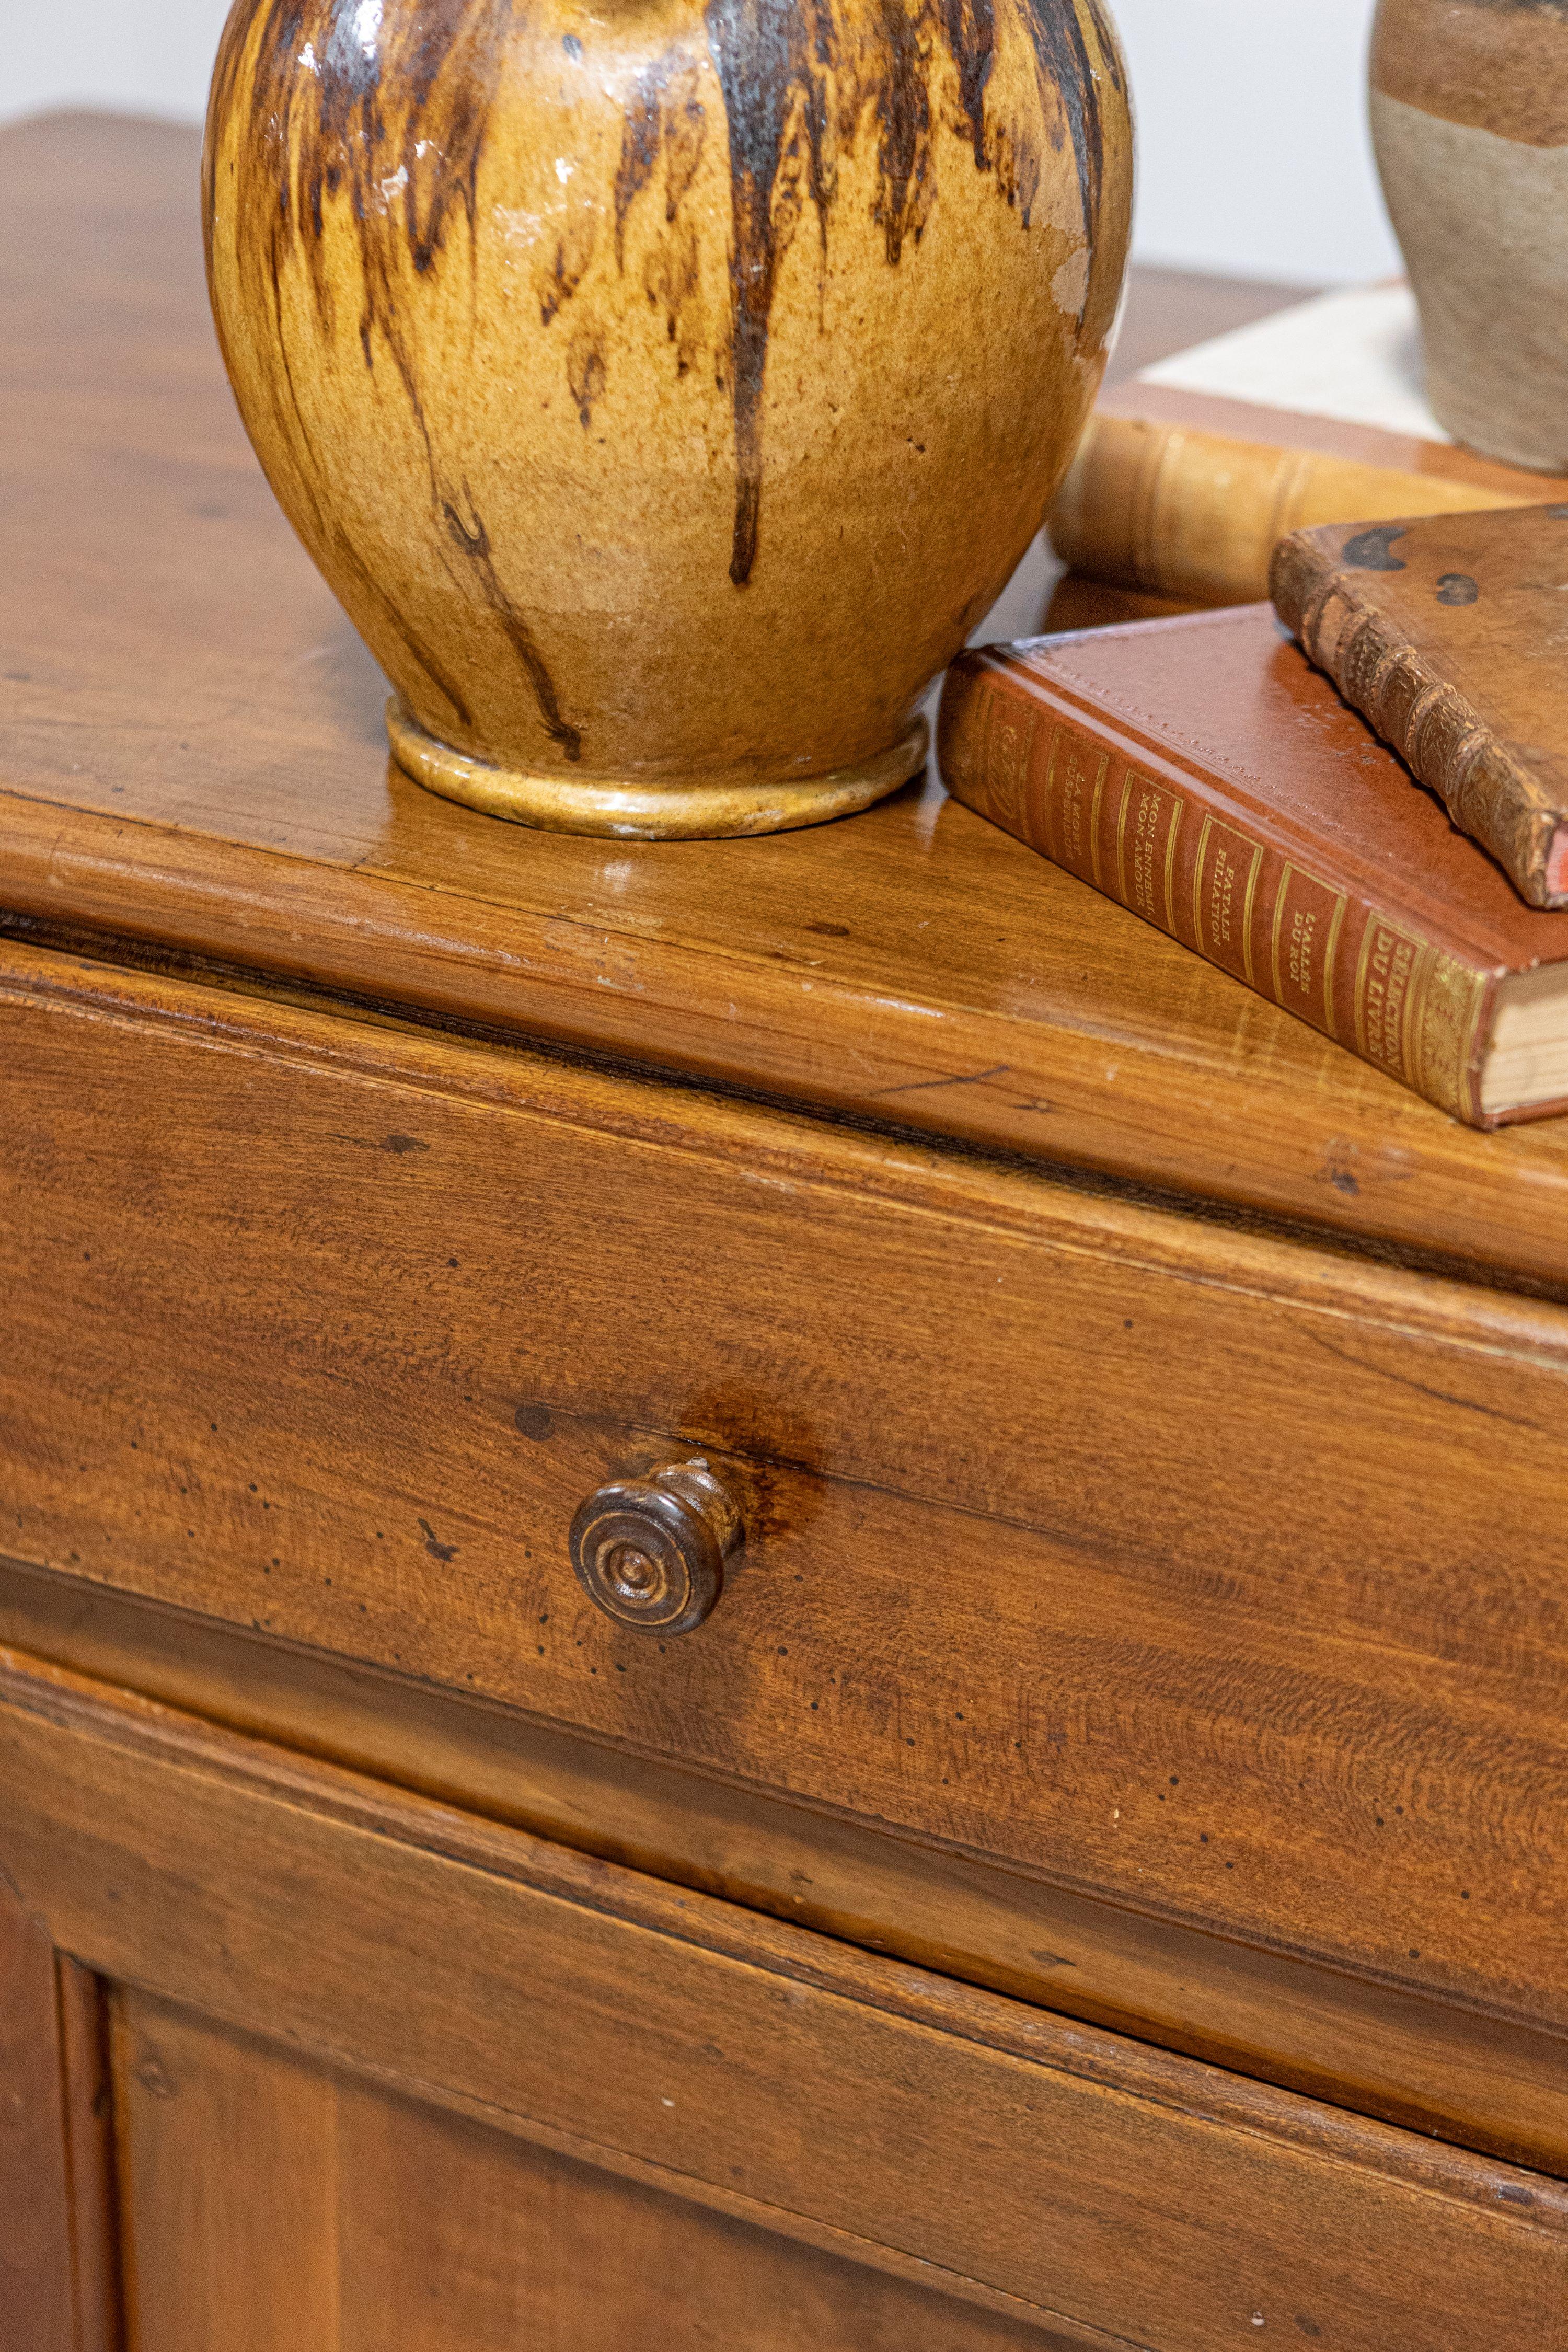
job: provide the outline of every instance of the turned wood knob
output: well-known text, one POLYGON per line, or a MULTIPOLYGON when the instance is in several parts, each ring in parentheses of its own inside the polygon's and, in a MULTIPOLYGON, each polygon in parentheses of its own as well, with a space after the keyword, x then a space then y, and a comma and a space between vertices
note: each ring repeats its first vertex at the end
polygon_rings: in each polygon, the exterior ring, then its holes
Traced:
POLYGON ((710 1614, 721 1592, 725 1562, 743 1542, 744 1529, 739 1506, 705 1459, 693 1456, 637 1475, 611 1481, 592 1494, 575 1514, 569 1535, 573 1570, 595 1603, 616 1622, 630 1628, 675 1635, 693 1629, 710 1614))

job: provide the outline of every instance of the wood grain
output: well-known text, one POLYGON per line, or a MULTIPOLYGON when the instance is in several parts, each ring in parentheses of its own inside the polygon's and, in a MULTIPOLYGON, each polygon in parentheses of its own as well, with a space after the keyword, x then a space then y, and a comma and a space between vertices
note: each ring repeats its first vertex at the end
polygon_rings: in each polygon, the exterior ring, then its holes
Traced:
MULTIPOLYGON (((181 2022, 132 1992, 120 1991, 114 2004, 112 2062, 119 2134, 128 2312, 132 2344, 171 2352, 332 2352, 342 2341, 340 2143, 331 2083, 316 2071, 268 2059, 245 2044, 181 2022)), ((400 2311, 383 2344, 402 2343, 400 2311)), ((405 2229, 414 2226, 417 2202, 403 2215, 405 2229)))
POLYGON ((121 2288, 119 2189, 115 2145, 116 2115, 110 2047, 110 1990, 100 1978, 65 1955, 58 1955, 57 1974, 63 2077, 77 2352, 124 2352, 124 2313, 121 2288))
POLYGON ((1556 2185, 952 1985, 223 1733, 8 1654, 1 1674, 0 1759, 12 1801, 0 1828, 0 1855, 59 1944, 110 1977, 470 2112, 518 2135, 864 2262, 1091 2342, 1120 2338, 1163 2352, 1208 2352, 1262 2322, 1358 2352, 1489 2352, 1501 2340, 1558 2352, 1567 2338, 1568 2194, 1556 2185))
POLYGON ((273 1640, 0 1560, 0 1641, 566 1844, 1036 2004, 1558 2174, 1568 2174, 1568 2077, 1557 2036, 1465 2006, 1103 1901, 1028 1874, 582 1737, 507 1708, 279 1644, 273 1640))
MULTIPOLYGON (((16 1113, 0 1123, 0 1268, 14 1345, 0 1370, 11 1553, 79 1578, 481 1696, 698 1771, 1001 1865, 1041 1884, 1269 1954, 1253 1994, 1307 1967, 1373 1979, 1436 2038, 1379 2039, 1384 1998, 1342 1993, 1324 2042, 1242 2004, 1227 2049, 1295 2052, 1343 2095, 1563 2162, 1563 1920, 1554 1879, 1564 1840, 1556 1522, 1568 1326, 1563 1310, 1206 1226, 699 1097, 225 992, 10 949, 0 959, 0 1067, 16 1113), (709 1624, 664 1646, 604 1618, 574 1579, 566 1536, 584 1496, 684 1444, 709 1454, 741 1498, 752 1533, 709 1624)), ((1033 1937, 1031 1977, 1051 2001, 1180 2032, 1187 1995, 1112 1970, 1081 1990, 1068 1956, 1033 1937)))
POLYGON ((11 129, 0 137, 0 189, 13 229, 1 278, 9 330, 0 365, 0 472, 12 519, 0 604, 0 902, 26 916, 76 921, 869 1118, 1491 1265, 1560 1286, 1568 1234, 1568 1160, 1563 1122, 1502 1139, 1470 1137, 930 790, 820 833, 748 844, 619 847, 520 835, 388 775, 382 736, 383 682, 275 509, 230 407, 201 293, 191 139, 173 130, 81 121, 11 129))
POLYGON ((506 2133, 322 2067, 141 1994, 121 1997, 123 2074, 140 2340, 172 2352, 623 2352, 626 2346, 724 2346, 727 2352, 1048 2352, 1054 2335, 917 2287, 519 2140, 506 2133))
POLYGON ((0 2321, 9 2340, 31 2352, 79 2352, 71 2255, 71 2199, 55 1957, 48 1932, 9 1875, 0 1853, 0 2321))

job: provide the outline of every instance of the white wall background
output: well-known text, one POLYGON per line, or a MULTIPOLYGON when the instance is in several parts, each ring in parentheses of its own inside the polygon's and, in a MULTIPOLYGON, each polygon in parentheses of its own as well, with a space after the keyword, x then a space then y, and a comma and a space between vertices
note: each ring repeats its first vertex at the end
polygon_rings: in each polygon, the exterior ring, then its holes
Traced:
POLYGON ((204 114, 208 79, 229 0, 0 0, 0 119, 61 106, 89 106, 196 121, 204 114))
MULTIPOLYGON (((1200 269, 1298 283, 1327 283, 1389 274, 1398 266, 1373 177, 1364 121, 1365 50, 1374 0, 1110 0, 1127 47, 1142 131, 1142 179, 1137 249, 1140 257, 1200 269)), ((0 0, 0 120, 55 106, 89 105, 198 121, 226 0, 0 0)))
POLYGON ((1230 274, 1322 284, 1392 275, 1401 267, 1379 194, 1366 124, 1366 58, 1375 0, 1110 0, 1127 49, 1142 137, 1137 257, 1230 274))

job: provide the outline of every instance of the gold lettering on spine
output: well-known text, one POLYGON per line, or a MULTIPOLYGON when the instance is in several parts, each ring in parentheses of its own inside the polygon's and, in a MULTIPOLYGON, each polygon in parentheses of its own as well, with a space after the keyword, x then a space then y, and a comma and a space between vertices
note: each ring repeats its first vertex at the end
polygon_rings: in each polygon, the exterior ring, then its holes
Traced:
POLYGON ((1276 898, 1271 931, 1271 967, 1276 1002, 1315 1026, 1332 1030, 1332 970, 1346 903, 1344 898, 1311 874, 1287 861, 1276 898))
POLYGON ((1058 727, 1052 737, 1047 793, 1050 820, 1056 829, 1055 845, 1047 845, 1047 854, 1085 881, 1098 877, 1098 857, 1094 836, 1100 786, 1109 762, 1109 754, 1099 754, 1098 768, 1091 789, 1089 768, 1096 756, 1092 746, 1075 731, 1058 727))
POLYGON ((1026 716, 1019 716, 1017 698, 995 692, 995 716, 987 748, 991 797, 996 821, 1037 848, 1044 845, 1035 841, 1030 823, 1027 787, 1034 743, 1041 716, 1037 707, 1026 706, 1026 716))
POLYGON ((1264 854, 1261 847, 1213 816, 1206 817, 1200 840, 1194 883, 1194 913, 1197 944, 1212 960, 1255 985, 1251 937, 1256 892, 1264 854))
POLYGON ((1477 1038, 1490 984, 1488 975, 1373 915, 1368 920, 1358 963, 1355 993, 1356 1043, 1363 1056, 1456 1117, 1476 1118, 1479 1108, 1474 1066, 1477 1038))
POLYGON ((1214 821, 1212 816, 1205 814, 1200 835, 1194 872, 1194 921, 1195 943, 1200 952, 1208 952, 1208 946, 1203 918, 1203 880, 1207 846, 1214 821))
POLYGON ((1162 784, 1134 767, 1128 769, 1118 822, 1118 883, 1121 901, 1154 925, 1174 931, 1171 900, 1173 847, 1184 803, 1162 784))
POLYGON ((1455 1116, 1471 1118, 1479 1116, 1479 1087, 1474 1066, 1478 1031, 1490 985, 1487 975, 1438 950, 1434 956, 1418 1043, 1420 1059, 1418 1080, 1422 1093, 1455 1116))
POLYGON ((1424 942, 1373 915, 1368 921, 1359 961, 1355 998, 1357 1045, 1364 1059, 1405 1083, 1414 1082, 1411 1013, 1420 1002, 1426 971, 1433 952, 1424 942))

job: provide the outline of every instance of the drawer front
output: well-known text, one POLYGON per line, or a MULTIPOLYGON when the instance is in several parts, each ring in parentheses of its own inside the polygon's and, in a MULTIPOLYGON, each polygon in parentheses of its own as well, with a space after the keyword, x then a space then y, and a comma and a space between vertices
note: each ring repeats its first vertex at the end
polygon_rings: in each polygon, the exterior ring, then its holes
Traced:
MULTIPOLYGON (((1568 1317, 1560 1310, 1163 1213, 733 1105, 215 987, 113 973, 12 945, 0 993, 0 1267, 8 1334, 0 1381, 6 1549, 20 1559, 451 1688, 1156 1919, 1420 1995, 1478 2045, 1521 2019, 1547 2037, 1525 2076, 1557 2083, 1568 1961, 1557 1882, 1565 1802, 1562 1495, 1568 1317), (592 1607, 570 1571, 566 1530, 585 1495, 680 1445, 701 1446, 742 1496, 749 1537, 709 1622, 670 1640, 624 1631, 592 1607)), ((1040 1947, 1042 1998, 1084 2008, 1073 1953, 1040 1947)), ((1443 2116, 1443 2064, 1411 2092, 1443 2116)))
MULTIPOLYGON (((279 2239, 254 2227, 273 2204, 284 2222, 293 2326, 261 2341, 341 2343, 333 2325, 384 2168, 438 2146, 438 2107, 741 2223, 1010 2319, 999 2340, 1200 2352, 1275 2337, 1362 2352, 1491 2352, 1500 2343, 1559 2352, 1568 2337, 1568 2189, 840 1946, 83 1683, 0 1653, 0 1863, 27 1921, 117 1993, 112 2077, 133 2289, 163 2345, 212 2340, 183 2330, 205 2268, 250 2246, 260 2272, 240 2308, 279 2293, 279 2239), (237 2228, 226 2151, 249 2135, 266 2188, 237 2228), (188 2287, 167 2264, 170 2208, 192 2259, 188 2287), (423 2126, 355 2087, 368 2079, 415 2103, 423 2126)), ((408 2307, 383 2308, 385 2339, 407 2342, 440 2247, 442 2165, 424 2168, 383 2288, 404 2282, 408 2307)), ((585 2315, 618 2289, 614 2270, 572 2283, 584 2318, 564 2338, 595 2341, 585 2315)), ((956 2312, 949 2330, 915 2324, 903 2342, 988 2342, 956 2312)), ((505 2288, 506 2247, 473 2244, 468 2263, 505 2288)), ((22 2131, 0 2137, 0 2191, 14 2190, 22 2131)), ((565 2199, 539 2225, 546 2244, 572 2224, 565 2199)), ((494 2200, 500 2166, 492 2142, 475 2192, 494 2200)), ((805 2328, 772 2352, 816 2352, 805 2328)))

